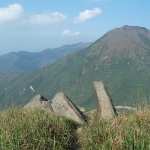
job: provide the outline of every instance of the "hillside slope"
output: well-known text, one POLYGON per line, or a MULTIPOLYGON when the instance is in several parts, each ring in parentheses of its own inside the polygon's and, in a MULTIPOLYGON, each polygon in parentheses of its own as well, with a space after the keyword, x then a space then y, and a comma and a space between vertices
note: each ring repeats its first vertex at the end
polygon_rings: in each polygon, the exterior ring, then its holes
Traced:
POLYGON ((5 102, 11 100, 17 104, 23 105, 29 101, 32 97, 39 93, 43 94, 45 96, 51 100, 57 92, 62 91, 66 93, 70 98, 74 102, 79 105, 89 108, 95 107, 95 103, 93 91, 93 81, 103 81, 107 88, 110 94, 115 105, 131 105, 131 106, 139 101, 149 100, 150 94, 149 95, 150 75, 150 31, 147 29, 139 27, 127 26, 123 26, 123 27, 112 30, 108 32, 103 36, 91 45, 83 50, 82 51, 78 51, 73 54, 66 56, 50 65, 36 72, 20 75, 13 75, 14 77, 11 81, 7 76, 13 76, 11 75, 3 75, 0 79, 1 84, 0 89, 1 93, 0 98, 5 102), (35 89, 34 93, 30 88, 31 85, 35 89))
POLYGON ((78 50, 79 50, 83 49, 91 44, 91 42, 85 43, 79 42, 81 43, 78 43, 70 45, 65 45, 61 47, 57 48, 52 48, 54 49, 49 48, 44 50, 40 52, 33 52, 35 53, 25 51, 13 52, 6 54, 0 56, 0 72, 9 73, 7 72, 20 71, 34 71, 39 69, 51 63, 68 54, 70 54, 78 50))

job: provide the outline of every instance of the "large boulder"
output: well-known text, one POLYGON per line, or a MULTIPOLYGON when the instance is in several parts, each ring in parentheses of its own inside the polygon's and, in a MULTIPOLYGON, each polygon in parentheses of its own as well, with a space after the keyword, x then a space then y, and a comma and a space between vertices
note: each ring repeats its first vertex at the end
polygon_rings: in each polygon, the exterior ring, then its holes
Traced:
POLYGON ((60 115, 71 118, 72 119, 80 123, 82 123, 86 122, 86 117, 84 115, 74 103, 62 92, 60 92, 56 94, 52 100, 52 101, 51 105, 54 112, 55 113, 59 115, 60 115))
POLYGON ((49 101, 48 100, 48 99, 43 96, 39 94, 37 95, 28 103, 22 108, 27 109, 42 109, 47 111, 48 112, 53 112, 53 110, 51 106, 51 102, 49 101))
POLYGON ((113 103, 103 83, 104 82, 97 82, 99 81, 92 83, 94 84, 94 88, 95 96, 96 100, 97 110, 100 114, 102 118, 110 118, 118 115, 117 114, 117 113, 113 105, 113 103))

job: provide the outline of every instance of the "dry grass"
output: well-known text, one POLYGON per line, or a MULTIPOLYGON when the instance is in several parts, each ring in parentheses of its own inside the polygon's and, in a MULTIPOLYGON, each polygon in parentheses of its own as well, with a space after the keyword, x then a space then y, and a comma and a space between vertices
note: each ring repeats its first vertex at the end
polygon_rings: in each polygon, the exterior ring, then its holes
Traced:
POLYGON ((52 149, 56 150, 69 149, 76 145, 75 141, 76 142, 75 130, 78 125, 77 123, 71 120, 57 116, 53 115, 51 115, 41 110, 27 111, 20 109, 9 109, 11 110, 6 110, 0 113, 0 149, 5 150, 9 149, 8 150, 12 149, 17 150, 27 150, 31 149, 38 150, 47 150, 52 149))
POLYGON ((150 109, 146 109, 144 110, 139 110, 134 113, 134 114, 130 115, 126 113, 124 113, 118 117, 108 120, 110 119, 100 119, 99 115, 95 115, 93 119, 91 120, 90 120, 89 124, 85 124, 82 128, 82 132, 80 132, 79 137, 79 139, 82 144, 82 149, 85 150, 114 150, 150 150, 150 109))
POLYGON ((83 125, 80 125, 73 121, 65 118, 49 114, 41 110, 28 111, 20 109, 8 109, 0 113, 0 150, 8 150, 12 149, 17 150, 30 150, 28 149, 37 150, 75 150, 78 145, 82 146, 77 149, 85 150, 150 150, 150 109, 140 110, 137 111, 133 114, 129 114, 125 113, 125 112, 118 117, 111 119, 101 119, 97 113, 96 115, 89 120, 89 122, 83 125), (75 129, 80 128, 77 130, 75 129))

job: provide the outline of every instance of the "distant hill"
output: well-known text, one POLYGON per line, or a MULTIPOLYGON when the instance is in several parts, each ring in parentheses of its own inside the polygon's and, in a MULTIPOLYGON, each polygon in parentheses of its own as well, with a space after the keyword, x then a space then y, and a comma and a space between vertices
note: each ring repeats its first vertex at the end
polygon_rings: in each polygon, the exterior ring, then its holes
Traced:
POLYGON ((20 71, 34 71, 39 69, 51 63, 68 54, 75 52, 75 51, 83 49, 91 44, 91 42, 85 43, 79 42, 81 43, 78 43, 70 45, 65 45, 61 47, 51 49, 51 48, 43 50, 44 51, 38 52, 33 52, 35 53, 25 51, 13 52, 6 54, 0 56, 0 72, 9 73, 7 72, 20 71))
POLYGON ((23 105, 29 101, 32 97, 39 93, 45 96, 51 100, 55 94, 60 91, 63 91, 75 104, 89 108, 95 107, 95 103, 93 91, 93 81, 103 81, 107 88, 110 94, 115 105, 129 105, 131 106, 140 101, 150 100, 150 41, 150 32, 147 28, 132 26, 123 26, 123 27, 112 30, 103 35, 103 36, 88 47, 83 50, 74 53, 66 56, 46 67, 38 71, 26 74, 24 73, 17 74, 15 73, 10 74, 2 75, 0 79, 0 96, 1 104, 4 106, 5 103, 9 105, 11 101, 18 105, 23 105), (30 85, 34 88, 35 92, 30 89, 30 85))

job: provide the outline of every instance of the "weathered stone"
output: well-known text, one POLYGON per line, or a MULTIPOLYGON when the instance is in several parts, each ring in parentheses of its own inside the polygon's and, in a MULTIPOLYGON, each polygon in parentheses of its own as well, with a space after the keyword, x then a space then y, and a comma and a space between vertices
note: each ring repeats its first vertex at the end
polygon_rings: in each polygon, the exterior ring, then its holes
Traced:
POLYGON ((89 118, 93 117, 97 112, 97 109, 93 109, 95 110, 91 110, 85 113, 85 115, 89 118))
POLYGON ((52 98, 52 102, 51 105, 54 112, 55 113, 59 115, 60 115, 71 118, 72 119, 80 123, 82 123, 86 122, 86 118, 82 112, 77 107, 63 92, 58 92, 60 93, 57 93, 53 99, 52 98))
POLYGON ((100 114, 102 118, 110 118, 116 116, 117 116, 117 114, 112 102, 112 101, 103 83, 104 82, 95 82, 93 83, 94 85, 94 89, 96 100, 97 110, 100 114))
POLYGON ((45 110, 49 112, 53 112, 53 110, 51 106, 51 102, 49 101, 48 100, 48 99, 43 96, 39 94, 37 95, 28 103, 22 108, 27 109, 41 109, 45 110))

